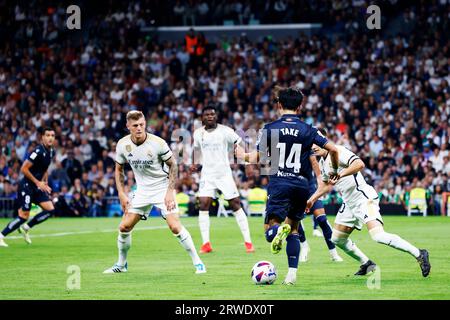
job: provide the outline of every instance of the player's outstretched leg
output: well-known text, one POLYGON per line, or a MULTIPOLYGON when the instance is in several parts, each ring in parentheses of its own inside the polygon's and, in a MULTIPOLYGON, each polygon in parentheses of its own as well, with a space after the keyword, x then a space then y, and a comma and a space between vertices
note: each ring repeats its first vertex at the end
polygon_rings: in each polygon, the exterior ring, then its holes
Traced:
POLYGON ((29 212, 22 212, 20 208, 19 213, 19 215, 15 219, 8 223, 6 227, 4 228, 0 234, 0 247, 8 247, 8 246, 4 240, 5 237, 9 234, 16 230, 23 224, 27 221, 27 218, 29 214, 29 212))
POLYGON ((282 248, 282 244, 285 239, 287 238, 291 231, 291 226, 288 224, 283 224, 278 227, 277 232, 271 243, 271 250, 273 254, 276 254, 280 252, 282 248))
POLYGON ((32 243, 29 233, 30 229, 34 227, 34 226, 43 222, 50 218, 53 214, 54 215, 56 210, 52 209, 53 210, 45 210, 34 216, 31 220, 24 224, 20 226, 18 230, 23 236, 25 240, 28 244, 32 243))
POLYGON ((233 214, 240 229, 244 239, 246 250, 247 253, 251 253, 255 251, 251 240, 250 232, 247 215, 246 214, 242 208, 240 204, 240 200, 239 198, 235 198, 230 200, 230 205, 233 211, 233 214))
POLYGON ((348 255, 361 263, 360 269, 354 275, 364 275, 376 269, 376 264, 369 259, 356 245, 349 237, 350 234, 333 228, 331 240, 348 255))
POLYGON ((318 230, 319 225, 317 221, 313 215, 310 217, 312 218, 313 226, 313 230, 312 235, 316 237, 323 237, 323 236, 319 229, 318 230))
MULTIPOLYGON (((423 276, 427 277, 431 269, 431 265, 429 261, 429 256, 427 250, 421 250, 411 244, 397 235, 385 232, 383 226, 376 220, 376 226, 369 227, 369 233, 372 239, 378 243, 384 244, 401 251, 406 252, 414 256, 419 263, 423 276)), ((368 222, 371 223, 372 221, 368 222)))
POLYGON ((194 266, 196 270, 196 274, 206 273, 206 267, 200 258, 196 250, 191 236, 189 232, 181 223, 177 214, 176 213, 166 214, 166 221, 170 229, 181 245, 187 251, 191 258, 194 266))
POLYGON ((133 213, 126 213, 123 217, 121 223, 119 227, 119 231, 117 240, 118 254, 118 261, 110 268, 106 269, 103 273, 107 274, 114 273, 122 273, 127 272, 128 265, 127 260, 127 255, 132 243, 132 231, 136 223, 140 222, 141 215, 133 213))
POLYGON ((288 235, 286 239, 286 252, 288 259, 288 264, 289 268, 283 284, 288 285, 294 285, 296 282, 296 276, 298 267, 300 250, 300 245, 299 234, 296 232, 288 235))
POLYGON ((210 241, 210 222, 209 211, 205 210, 200 210, 199 213, 199 226, 201 234, 202 240, 202 246, 200 250, 200 253, 208 253, 212 251, 212 249, 210 241))
POLYGON ((329 250, 330 256, 332 261, 339 262, 343 261, 344 260, 340 257, 335 248, 335 244, 331 240, 332 233, 332 229, 327 219, 327 217, 325 213, 323 213, 316 216, 315 215, 315 219, 319 225, 322 230, 324 239, 329 250))
POLYGON ((307 242, 303 224, 303 223, 302 219, 299 223, 298 230, 300 245, 300 251, 299 262, 305 262, 308 260, 308 256, 310 249, 308 242, 307 242))

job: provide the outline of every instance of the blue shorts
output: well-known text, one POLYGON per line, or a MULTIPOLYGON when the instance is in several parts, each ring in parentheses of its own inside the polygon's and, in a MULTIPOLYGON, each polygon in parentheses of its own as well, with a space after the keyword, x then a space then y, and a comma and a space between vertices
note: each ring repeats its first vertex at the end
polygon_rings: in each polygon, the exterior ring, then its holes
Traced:
POLYGON ((312 213, 316 210, 320 209, 324 209, 324 206, 322 201, 321 200, 317 200, 311 208, 310 211, 310 213, 312 213))
POLYGON ((49 195, 43 191, 39 190, 35 184, 26 180, 21 180, 19 184, 18 193, 18 197, 19 205, 23 211, 31 211, 31 203, 39 204, 45 202, 50 201, 49 195))
POLYGON ((306 203, 308 199, 309 193, 307 180, 301 178, 271 177, 268 187, 268 199, 266 207, 265 221, 266 225, 270 219, 277 218, 282 222, 287 217, 295 221, 301 220, 304 216, 304 211, 306 207, 306 203))

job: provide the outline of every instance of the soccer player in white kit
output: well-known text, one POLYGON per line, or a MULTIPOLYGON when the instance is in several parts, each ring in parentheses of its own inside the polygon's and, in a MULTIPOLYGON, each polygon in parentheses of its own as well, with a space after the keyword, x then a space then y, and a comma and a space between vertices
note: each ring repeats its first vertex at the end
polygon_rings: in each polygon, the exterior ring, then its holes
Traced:
MULTIPOLYGON (((334 187, 340 194, 343 199, 343 203, 337 214, 332 235, 332 241, 350 256, 361 263, 360 269, 354 275, 364 275, 376 269, 376 265, 348 237, 355 228, 361 231, 363 224, 366 224, 371 238, 378 243, 384 244, 401 251, 408 252, 417 259, 424 277, 428 276, 431 268, 428 251, 424 249, 419 249, 397 235, 385 232, 382 218, 379 211, 379 200, 378 195, 374 188, 366 182, 360 171, 365 167, 364 162, 355 154, 343 146, 337 146, 339 153, 338 177, 330 178, 331 166, 331 161, 327 150, 314 145, 313 150, 315 154, 321 157, 320 163, 323 183, 310 198, 307 204, 307 209, 311 208, 315 201, 334 187)), ((322 135, 326 135, 326 131, 322 130, 322 135)))
POLYGON ((130 111, 127 115, 127 127, 131 134, 118 141, 116 149, 116 159, 115 176, 120 202, 124 213, 119 228, 119 233, 117 241, 119 254, 117 263, 112 267, 104 271, 104 273, 116 273, 127 272, 128 267, 127 260, 127 253, 131 246, 131 233, 135 225, 141 220, 146 220, 153 205, 159 208, 171 231, 191 257, 197 274, 206 272, 205 265, 199 257, 190 234, 180 221, 177 213, 178 209, 175 199, 175 183, 178 171, 177 164, 167 143, 161 138, 146 132, 146 122, 143 113, 139 111, 130 111), (124 166, 127 161, 131 165, 136 181, 137 188, 130 201, 124 190, 124 166))
POLYGON ((225 198, 229 203, 244 238, 245 246, 247 252, 255 252, 251 239, 247 216, 241 206, 239 193, 233 178, 229 160, 229 146, 234 151, 234 145, 239 144, 241 139, 231 128, 217 123, 217 118, 216 109, 212 103, 203 109, 202 114, 203 126, 194 131, 194 163, 190 171, 197 170, 197 165, 201 163, 202 167, 199 188, 200 209, 199 212, 199 225, 203 243, 199 253, 207 253, 212 251, 212 247, 210 241, 210 228, 209 209, 212 199, 215 195, 217 189, 223 193, 225 198))

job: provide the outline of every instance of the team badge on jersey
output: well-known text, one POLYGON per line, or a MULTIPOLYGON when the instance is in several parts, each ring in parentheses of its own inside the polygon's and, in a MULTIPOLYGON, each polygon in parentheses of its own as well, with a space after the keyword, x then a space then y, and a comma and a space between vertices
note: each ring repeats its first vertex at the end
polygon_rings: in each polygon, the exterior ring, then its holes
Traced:
POLYGON ((127 152, 131 152, 132 149, 131 145, 126 145, 126 147, 125 147, 127 152))

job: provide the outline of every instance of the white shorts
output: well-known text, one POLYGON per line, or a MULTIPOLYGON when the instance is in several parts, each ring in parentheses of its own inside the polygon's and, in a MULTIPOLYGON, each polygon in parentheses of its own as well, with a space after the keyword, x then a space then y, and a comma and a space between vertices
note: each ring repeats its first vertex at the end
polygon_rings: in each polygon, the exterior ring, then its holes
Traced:
MULTIPOLYGON (((178 213, 179 211, 178 204, 176 202, 176 208, 168 213, 164 200, 167 191, 167 187, 166 187, 150 192, 146 192, 138 190, 132 194, 129 208, 127 212, 141 215, 144 220, 147 218, 154 205, 155 206, 160 209, 162 217, 165 219, 166 215, 169 214, 178 213)), ((174 192, 174 200, 175 198, 175 190, 174 192)))
POLYGON ((335 224, 338 224, 361 230, 364 224, 366 224, 370 221, 377 220, 384 224, 381 215, 380 216, 379 200, 371 200, 366 199, 350 204, 343 203, 338 211, 335 221, 335 224))
POLYGON ((236 198, 240 196, 234 180, 232 176, 227 175, 225 176, 215 178, 209 177, 200 180, 198 197, 208 197, 212 198, 216 196, 216 190, 218 189, 223 193, 225 200, 230 200, 236 198))

